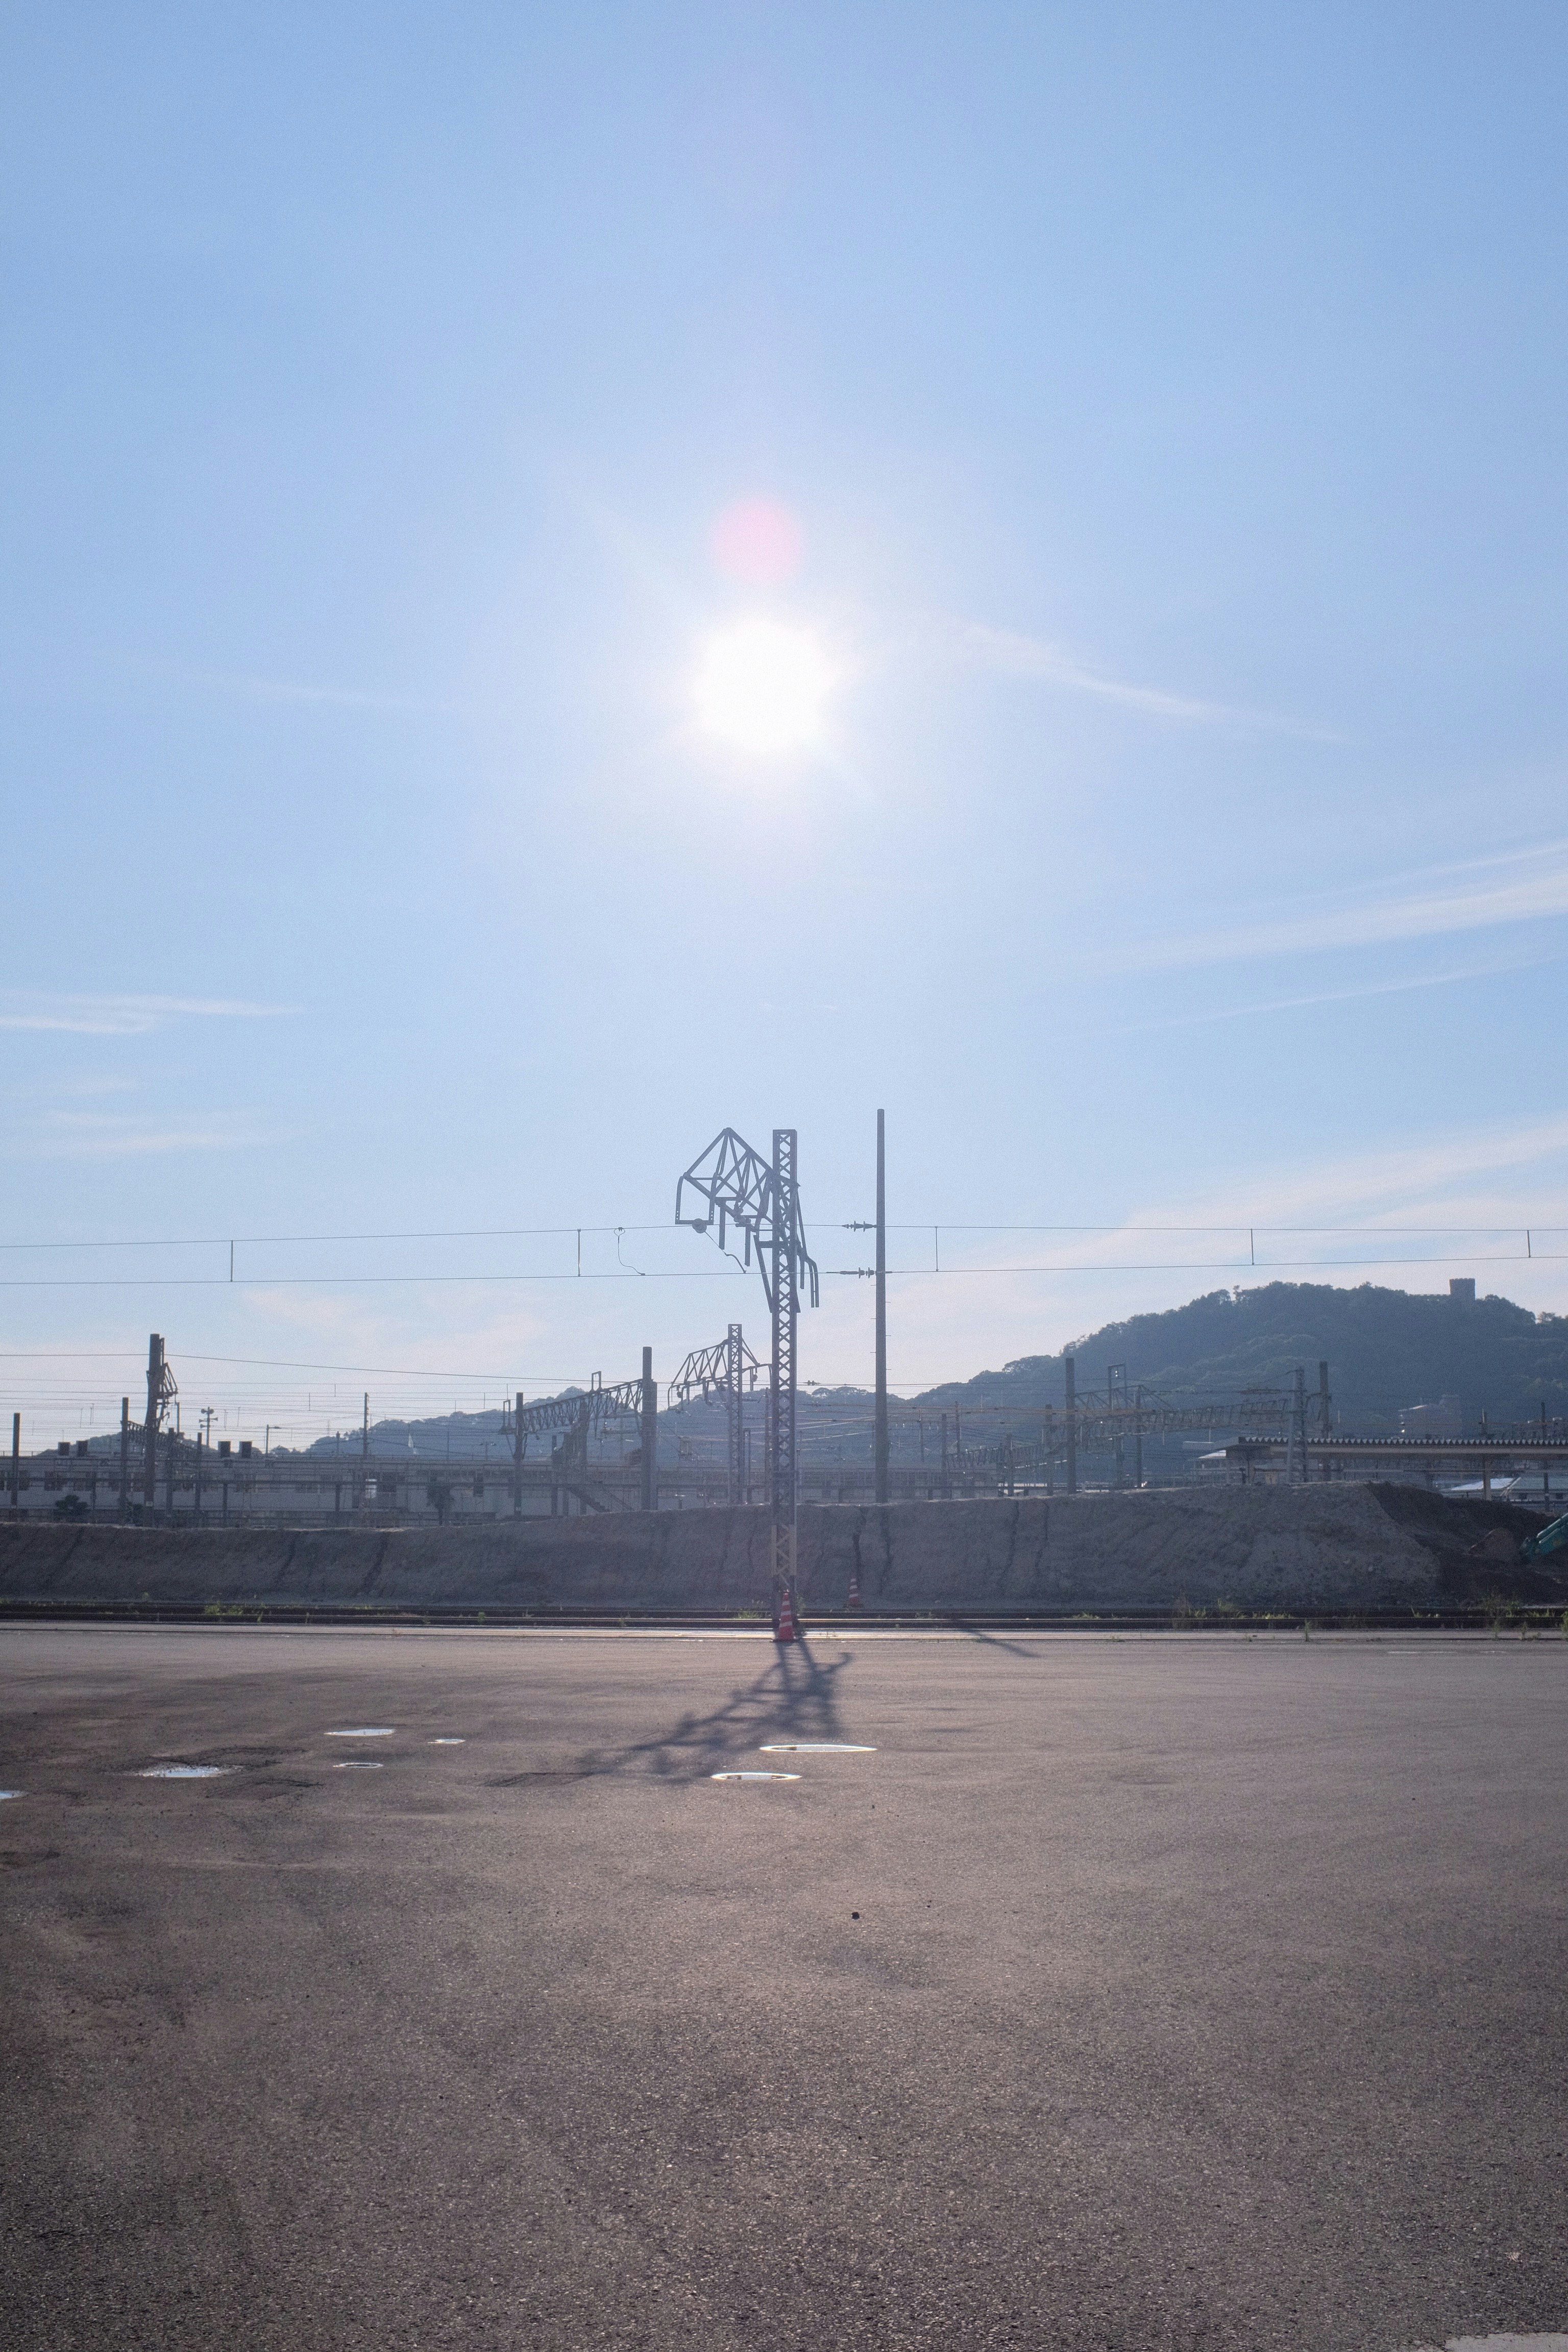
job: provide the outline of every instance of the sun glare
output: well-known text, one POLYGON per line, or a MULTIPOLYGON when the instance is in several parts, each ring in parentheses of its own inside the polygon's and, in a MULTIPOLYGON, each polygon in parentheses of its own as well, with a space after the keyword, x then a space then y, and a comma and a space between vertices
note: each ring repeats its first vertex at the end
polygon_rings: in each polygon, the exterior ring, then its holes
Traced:
POLYGON ((825 704, 835 677, 826 653, 810 631, 756 616, 725 628, 711 638, 701 655, 695 682, 696 714, 703 731, 735 750, 754 757, 771 757, 806 748, 821 740, 825 704))

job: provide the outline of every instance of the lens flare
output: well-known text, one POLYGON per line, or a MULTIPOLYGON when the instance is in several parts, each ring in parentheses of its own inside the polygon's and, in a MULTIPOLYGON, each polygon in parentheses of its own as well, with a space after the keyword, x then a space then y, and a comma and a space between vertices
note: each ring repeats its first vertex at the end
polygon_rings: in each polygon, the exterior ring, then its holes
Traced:
POLYGON ((694 686, 695 709, 701 730, 718 740, 752 757, 769 758, 809 748, 821 740, 826 703, 836 678, 826 654, 809 630, 755 616, 716 633, 701 654, 694 686))
POLYGON ((717 517, 710 535, 710 551, 716 568, 726 577, 753 586, 776 585, 792 578, 800 568, 805 545, 799 519, 783 503, 769 497, 752 497, 734 501, 717 517))

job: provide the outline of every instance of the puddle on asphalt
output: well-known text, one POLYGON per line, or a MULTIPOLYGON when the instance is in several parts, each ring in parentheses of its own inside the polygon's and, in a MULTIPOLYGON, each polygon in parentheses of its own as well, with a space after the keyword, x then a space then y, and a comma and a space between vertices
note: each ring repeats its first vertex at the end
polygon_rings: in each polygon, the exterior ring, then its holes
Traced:
POLYGON ((328 1730, 325 1736, 336 1738, 383 1738, 395 1736, 395 1727, 360 1727, 328 1730))
POLYGON ((467 1744, 462 1737, 442 1736, 435 1736, 430 1738, 427 1744, 441 1745, 455 1745, 467 1744))
POLYGON ((727 1781, 794 1781, 801 1778, 797 1773, 781 1771, 743 1769, 717 1771, 710 1776, 713 1780, 727 1781))
POLYGON ((333 1769, 384 1769, 383 1764, 377 1759, 344 1759, 337 1763, 333 1769))
POLYGON ((805 1754, 862 1753, 878 1752, 873 1746, 858 1743, 820 1741, 773 1742, 763 1745, 758 1752, 768 1753, 790 1752, 805 1754))
POLYGON ((171 1764, 142 1769, 138 1776, 163 1780, 204 1780, 207 1778, 222 1776, 235 1769, 210 1765, 171 1764))
POLYGON ((0 1790, 0 1801, 22 1798, 26 1793, 19 1790, 4 1789, 0 1790))

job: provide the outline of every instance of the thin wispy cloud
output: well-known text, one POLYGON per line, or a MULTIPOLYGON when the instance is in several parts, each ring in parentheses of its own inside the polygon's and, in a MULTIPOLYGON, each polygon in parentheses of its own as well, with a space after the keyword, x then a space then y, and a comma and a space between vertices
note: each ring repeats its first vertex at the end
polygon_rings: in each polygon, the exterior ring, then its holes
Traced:
POLYGON ((187 1153, 253 1150, 269 1139, 259 1132, 250 1114, 225 1112, 168 1115, 55 1110, 15 1132, 8 1144, 10 1156, 25 1159, 114 1160, 187 1153))
POLYGON ((277 677, 250 672, 206 667, 158 657, 136 656, 121 661, 120 671, 142 681, 153 679, 163 685, 263 703, 330 708, 395 716, 455 717, 463 715, 460 706, 444 698, 277 677))
POLYGON ((142 1035, 181 1019, 267 1019, 283 1017, 291 1008, 227 998, 192 998, 142 994, 37 994, 0 992, 0 1030, 49 1032, 100 1036, 142 1035))
POLYGON ((1458 866, 1420 871, 1297 911, 1281 910, 1276 917, 1257 923, 1150 943, 1134 960, 1147 969, 1172 969, 1347 948, 1400 944, 1478 929, 1542 920, 1568 914, 1568 841, 1560 841, 1458 866))
POLYGON ((1305 1223, 1318 1216, 1381 1225, 1426 1221, 1479 1227, 1498 1218, 1523 1228, 1535 1215, 1562 1214, 1568 1184, 1568 1117, 1567 1113, 1488 1128, 1455 1130, 1416 1141, 1328 1158, 1307 1168, 1266 1170, 1162 1209, 1135 1212, 1128 1225, 1169 1219, 1247 1224, 1305 1223), (1518 1181, 1531 1171, 1528 1187, 1518 1181))
POLYGON ((440 699, 235 674, 207 673, 204 681, 217 688, 263 702, 331 707, 397 715, 461 716, 459 705, 440 699))
POLYGON ((959 657, 972 666, 1012 677, 1033 679, 1071 692, 1089 696, 1158 719, 1183 724, 1289 734, 1316 740, 1340 740, 1332 732, 1281 714, 1213 701, 1120 678, 1089 665, 1058 644, 983 624, 961 623, 952 627, 952 641, 959 657))
POLYGON ((1152 1021, 1125 1024, 1117 1034, 1128 1035, 1352 1003, 1541 970, 1568 959, 1568 950, 1544 956, 1505 961, 1488 962, 1346 989, 1316 992, 1236 1005, 1223 1005, 1152 1021))

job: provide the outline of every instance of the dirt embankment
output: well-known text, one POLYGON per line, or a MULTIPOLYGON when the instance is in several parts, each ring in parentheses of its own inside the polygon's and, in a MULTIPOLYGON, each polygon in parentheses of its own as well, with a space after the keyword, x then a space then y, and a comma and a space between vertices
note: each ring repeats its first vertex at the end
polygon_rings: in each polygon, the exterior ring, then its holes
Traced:
MULTIPOLYGON (((1177 1607, 1423 1608, 1500 1597, 1568 1603, 1568 1561, 1518 1565, 1517 1543, 1541 1518, 1500 1502, 1453 1502, 1403 1487, 1339 1485, 1302 1489, 1252 1487, 1041 1500, 803 1508, 799 1520, 799 1582, 806 1608, 842 1609, 854 1573, 869 1611, 1168 1612, 1177 1607)), ((6 1601, 327 1604, 516 1610, 734 1611, 767 1603, 771 1546, 765 1512, 736 1509, 509 1523, 479 1529, 203 1530, 0 1525, 0 1607, 6 1601)))

